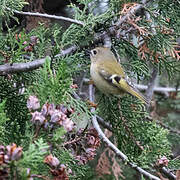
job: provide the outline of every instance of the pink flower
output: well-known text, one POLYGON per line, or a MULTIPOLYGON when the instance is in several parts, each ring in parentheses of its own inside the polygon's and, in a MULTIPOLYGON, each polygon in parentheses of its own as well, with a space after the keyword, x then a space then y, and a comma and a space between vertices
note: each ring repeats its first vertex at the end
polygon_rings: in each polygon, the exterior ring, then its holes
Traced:
POLYGON ((161 158, 157 160, 156 165, 161 166, 161 165, 164 166, 168 166, 168 163, 169 161, 166 156, 165 156, 161 157, 161 158))
POLYGON ((19 160, 22 154, 22 147, 16 147, 18 146, 14 143, 11 145, 6 146, 7 152, 5 156, 5 161, 18 160, 19 160))
POLYGON ((59 161, 56 157, 51 154, 47 156, 46 156, 44 160, 44 164, 45 163, 51 166, 52 167, 57 167, 58 166, 60 162, 59 161))
POLYGON ((28 100, 27 101, 27 107, 31 112, 31 110, 35 110, 40 108, 40 104, 39 99, 35 96, 29 96, 28 100))
POLYGON ((68 118, 65 118, 67 119, 63 121, 62 124, 65 130, 68 131, 68 132, 73 130, 74 126, 74 125, 73 121, 68 118))
POLYGON ((42 108, 41 111, 41 112, 44 116, 51 115, 54 113, 55 109, 55 105, 53 104, 45 103, 42 108))
POLYGON ((62 121, 66 119, 67 117, 65 114, 58 110, 54 110, 54 111, 51 116, 51 122, 54 123, 60 123, 58 124, 62 125, 62 121))
POLYGON ((34 124, 38 124, 42 125, 45 121, 46 120, 44 116, 39 112, 35 111, 35 112, 30 114, 32 114, 32 119, 31 120, 34 124))

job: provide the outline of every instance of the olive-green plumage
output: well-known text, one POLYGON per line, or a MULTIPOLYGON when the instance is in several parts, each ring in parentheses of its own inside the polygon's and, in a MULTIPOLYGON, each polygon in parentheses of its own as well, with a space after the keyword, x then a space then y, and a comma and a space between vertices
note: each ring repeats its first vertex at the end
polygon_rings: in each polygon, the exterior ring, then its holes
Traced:
POLYGON ((134 96, 135 96, 145 103, 148 104, 148 102, 144 96, 130 83, 132 82, 128 82, 128 79, 124 72, 123 68, 121 66, 117 61, 114 55, 109 48, 101 47, 97 47, 91 51, 91 55, 90 56, 91 60, 91 64, 90 73, 93 81, 97 88, 105 94, 123 95, 124 93, 128 93, 134 96))

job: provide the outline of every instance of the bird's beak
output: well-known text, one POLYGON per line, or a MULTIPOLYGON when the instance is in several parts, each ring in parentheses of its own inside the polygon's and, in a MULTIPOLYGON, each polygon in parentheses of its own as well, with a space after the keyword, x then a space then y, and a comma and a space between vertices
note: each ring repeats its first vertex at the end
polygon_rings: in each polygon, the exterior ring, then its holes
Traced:
POLYGON ((85 55, 89 55, 88 56, 91 54, 91 51, 89 50, 85 50, 85 55))

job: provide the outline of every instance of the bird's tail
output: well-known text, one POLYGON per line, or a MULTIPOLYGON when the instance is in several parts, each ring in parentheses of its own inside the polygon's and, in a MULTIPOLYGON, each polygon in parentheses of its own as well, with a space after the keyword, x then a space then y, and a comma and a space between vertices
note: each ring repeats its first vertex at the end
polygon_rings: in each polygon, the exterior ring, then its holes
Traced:
POLYGON ((122 89, 126 92, 136 97, 142 101, 144 103, 148 105, 149 105, 149 102, 147 98, 143 95, 134 87, 129 84, 124 78, 120 78, 119 76, 114 76, 116 77, 111 77, 112 83, 118 87, 118 88, 122 89))
POLYGON ((140 93, 137 89, 133 89, 133 88, 127 91, 132 95, 135 96, 139 99, 144 103, 148 105, 149 103, 149 102, 145 96, 140 93))

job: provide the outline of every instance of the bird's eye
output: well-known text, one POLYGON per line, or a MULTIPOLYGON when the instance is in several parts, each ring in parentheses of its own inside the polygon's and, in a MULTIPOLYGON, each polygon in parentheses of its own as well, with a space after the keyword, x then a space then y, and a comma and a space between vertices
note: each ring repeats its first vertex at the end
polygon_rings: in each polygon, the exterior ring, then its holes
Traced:
POLYGON ((97 50, 95 49, 91 51, 91 52, 93 56, 97 54, 97 50))

